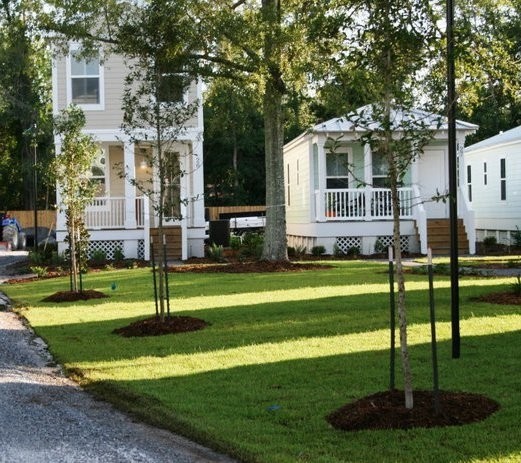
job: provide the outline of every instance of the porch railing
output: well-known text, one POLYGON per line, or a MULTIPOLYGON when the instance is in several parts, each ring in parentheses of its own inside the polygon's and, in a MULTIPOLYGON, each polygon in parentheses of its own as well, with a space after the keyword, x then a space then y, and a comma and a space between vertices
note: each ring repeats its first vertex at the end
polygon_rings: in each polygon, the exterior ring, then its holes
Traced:
POLYGON ((128 223, 135 223, 136 228, 143 228, 145 224, 145 215, 144 198, 140 197, 134 199, 135 203, 135 208, 128 208, 127 199, 123 197, 99 197, 94 199, 86 209, 85 214, 85 221, 87 229, 116 229, 125 228, 128 223), (133 214, 133 218, 128 216, 133 214))
MULTIPOLYGON (((369 188, 347 189, 329 189, 324 191, 322 196, 318 190, 316 196, 317 203, 316 208, 317 211, 322 210, 319 206, 318 201, 323 197, 325 216, 326 220, 331 221, 353 220, 358 221, 381 220, 390 220, 393 216, 392 209, 391 190, 384 188, 369 188)), ((413 189, 408 187, 398 189, 400 214, 400 218, 412 218, 413 214, 413 189)))

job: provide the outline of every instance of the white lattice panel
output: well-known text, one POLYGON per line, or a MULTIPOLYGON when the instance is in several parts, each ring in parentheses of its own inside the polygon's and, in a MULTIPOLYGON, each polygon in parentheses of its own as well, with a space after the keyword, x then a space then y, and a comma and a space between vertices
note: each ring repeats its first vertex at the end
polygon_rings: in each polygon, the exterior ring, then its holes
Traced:
POLYGON ((336 240, 336 244, 339 249, 345 254, 347 254, 349 250, 349 249, 353 248, 357 247, 355 248, 361 249, 361 237, 357 237, 349 236, 347 237, 337 237, 336 240))
POLYGON ((145 245, 144 240, 138 240, 137 257, 139 259, 140 259, 144 260, 145 256, 145 245))
MULTIPOLYGON (((379 241, 382 245, 384 249, 386 249, 393 244, 393 237, 391 236, 379 236, 377 241, 379 241)), ((400 250, 403 252, 407 252, 409 249, 409 236, 403 236, 403 234, 400 238, 400 250)))
POLYGON ((114 254, 117 249, 123 250, 123 240, 111 240, 109 241, 93 241, 89 242, 88 255, 91 259, 93 252, 101 250, 101 251, 105 252, 106 258, 110 260, 114 259, 114 254))

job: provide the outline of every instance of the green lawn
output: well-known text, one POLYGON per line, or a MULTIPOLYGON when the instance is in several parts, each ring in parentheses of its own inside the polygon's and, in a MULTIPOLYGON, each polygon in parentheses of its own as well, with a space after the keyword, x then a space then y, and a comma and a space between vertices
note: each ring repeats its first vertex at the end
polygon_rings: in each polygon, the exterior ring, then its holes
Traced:
MULTIPOLYGON (((151 338, 120 338, 111 331, 154 312, 150 270, 146 269, 113 271, 87 274, 84 286, 109 293, 109 299, 58 305, 40 302, 43 297, 67 287, 67 279, 44 280, 33 283, 1 287, 21 309, 39 335, 47 341, 53 354, 85 387, 147 420, 186 435, 245 461, 269 463, 290 462, 332 463, 339 462, 521 462, 521 378, 519 367, 521 355, 521 307, 470 302, 469 297, 506 289, 513 279, 461 278, 461 359, 451 360, 450 327, 450 293, 448 277, 435 278, 441 388, 486 394, 500 403, 502 409, 484 422, 460 427, 346 433, 332 429, 324 418, 329 412, 356 398, 385 389, 388 384, 388 290, 386 266, 372 262, 336 262, 333 269, 292 273, 264 274, 175 274, 171 276, 172 311, 201 318, 212 324, 202 331, 151 338), (118 289, 110 290, 114 281, 118 289)), ((407 274, 407 298, 414 386, 429 389, 431 376, 426 276, 407 274)))

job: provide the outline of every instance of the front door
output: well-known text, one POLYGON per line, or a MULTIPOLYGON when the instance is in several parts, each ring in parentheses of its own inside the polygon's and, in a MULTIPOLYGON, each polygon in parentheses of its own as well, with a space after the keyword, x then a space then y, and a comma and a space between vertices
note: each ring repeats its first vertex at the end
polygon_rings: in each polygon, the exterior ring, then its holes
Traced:
POLYGON ((427 214, 428 218, 448 218, 448 198, 444 203, 441 199, 436 201, 431 198, 440 195, 445 195, 448 191, 448 175, 446 155, 444 150, 426 149, 417 162, 418 162, 418 184, 420 191, 421 199, 427 214))

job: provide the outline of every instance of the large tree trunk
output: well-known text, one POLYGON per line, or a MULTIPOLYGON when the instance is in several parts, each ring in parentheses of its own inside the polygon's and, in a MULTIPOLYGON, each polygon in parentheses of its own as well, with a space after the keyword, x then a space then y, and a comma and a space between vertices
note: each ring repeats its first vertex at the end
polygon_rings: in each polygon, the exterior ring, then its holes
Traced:
POLYGON ((283 110, 282 101, 285 89, 280 66, 281 52, 279 45, 280 25, 280 0, 263 0, 262 4, 264 20, 270 25, 269 30, 265 37, 265 59, 268 64, 268 72, 264 97, 265 151, 266 179, 266 221, 264 245, 262 258, 270 261, 287 260, 287 246, 285 208, 283 146, 283 110))

